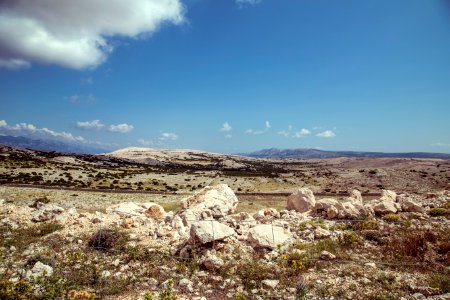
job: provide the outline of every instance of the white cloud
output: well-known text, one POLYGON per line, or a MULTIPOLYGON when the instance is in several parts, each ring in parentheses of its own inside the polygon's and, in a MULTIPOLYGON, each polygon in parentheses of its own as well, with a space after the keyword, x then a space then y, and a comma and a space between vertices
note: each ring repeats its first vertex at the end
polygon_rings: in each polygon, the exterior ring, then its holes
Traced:
POLYGON ((316 136, 326 138, 332 138, 336 136, 336 135, 333 131, 329 130, 328 130, 321 132, 316 135, 316 136))
POLYGON ((258 130, 248 129, 244 132, 245 134, 260 135, 265 133, 269 131, 271 127, 271 125, 269 121, 265 121, 265 126, 264 130, 258 130))
POLYGON ((169 140, 173 141, 178 139, 178 135, 174 133, 168 132, 164 132, 163 134, 162 132, 159 138, 159 140, 164 141, 169 140))
POLYGON ((135 126, 124 123, 123 124, 111 125, 110 125, 108 129, 110 132, 127 133, 133 130, 135 126))
POLYGON ((293 137, 298 138, 302 138, 306 136, 311 134, 311 131, 307 129, 303 128, 299 131, 294 133, 293 137))
POLYGON ((224 137, 228 139, 233 137, 232 136, 231 134, 230 134, 226 134, 224 137))
POLYGON ((29 67, 32 62, 47 64, 55 64, 74 69, 82 69, 95 67, 105 61, 108 55, 114 48, 110 39, 117 36, 133 38, 146 37, 157 31, 162 24, 168 22, 176 24, 182 23, 184 18, 184 7, 180 0, 85 0, 35 0, 31 1, 21 0, 13 1, 0 1, 0 67, 15 69, 29 67))
POLYGON ((22 136, 39 139, 40 138, 59 139, 68 141, 73 142, 86 142, 84 138, 80 136, 75 136, 70 133, 64 132, 65 131, 60 132, 54 131, 47 128, 39 128, 32 124, 23 123, 19 123, 13 126, 7 124, 6 120, 0 120, 0 132, 1 134, 17 136, 22 136))
POLYGON ((233 129, 232 128, 228 122, 225 122, 222 126, 220 130, 218 131, 223 132, 229 132, 233 129))
POLYGON ((102 121, 98 120, 94 120, 90 121, 87 121, 83 122, 79 121, 76 123, 76 127, 80 129, 87 130, 99 130, 105 127, 105 125, 100 122, 102 121))
POLYGON ((450 147, 450 143, 446 143, 436 142, 438 143, 431 144, 431 146, 440 147, 450 147))
POLYGON ((281 135, 285 137, 289 137, 291 133, 293 127, 291 126, 293 125, 289 125, 287 129, 288 130, 282 130, 276 133, 280 135, 281 135))

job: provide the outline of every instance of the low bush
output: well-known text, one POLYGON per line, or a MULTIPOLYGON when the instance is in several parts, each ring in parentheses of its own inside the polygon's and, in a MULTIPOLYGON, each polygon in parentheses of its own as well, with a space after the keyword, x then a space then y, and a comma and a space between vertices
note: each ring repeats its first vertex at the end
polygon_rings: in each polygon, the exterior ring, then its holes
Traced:
POLYGON ((122 250, 126 248, 126 244, 128 241, 128 236, 123 232, 117 229, 100 229, 91 237, 87 245, 92 248, 97 250, 106 252, 110 251, 114 249, 118 250, 122 250))
POLYGON ((450 214, 450 211, 448 209, 442 208, 432 208, 431 210, 430 208, 429 214, 432 216, 443 216, 449 214, 450 214))

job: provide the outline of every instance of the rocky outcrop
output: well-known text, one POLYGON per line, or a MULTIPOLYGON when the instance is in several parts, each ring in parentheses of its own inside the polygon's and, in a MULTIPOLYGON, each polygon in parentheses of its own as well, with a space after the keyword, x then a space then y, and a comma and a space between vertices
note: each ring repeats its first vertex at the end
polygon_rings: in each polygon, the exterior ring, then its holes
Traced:
POLYGON ((139 203, 129 202, 124 202, 119 204, 111 206, 106 209, 106 213, 115 214, 125 217, 140 216, 144 216, 155 219, 160 220, 158 219, 163 219, 166 215, 164 208, 157 204, 152 202, 139 203))
POLYGON ((249 230, 248 235, 248 240, 251 245, 255 248, 262 248, 275 249, 278 245, 282 246, 291 243, 292 235, 283 228, 279 226, 276 226, 268 224, 260 224, 262 225, 257 225, 249 230))
POLYGON ((354 219, 364 217, 370 214, 370 210, 368 209, 358 202, 342 202, 332 198, 325 198, 317 201, 315 206, 314 211, 316 215, 320 215, 329 219, 354 219))
POLYGON ((208 186, 191 196, 182 200, 181 202, 184 210, 188 210, 198 219, 221 218, 233 212, 239 202, 233 191, 225 183, 213 186, 208 186))
POLYGON ((39 209, 32 213, 32 221, 37 222, 41 222, 48 221, 53 219, 58 215, 64 212, 64 208, 58 206, 53 204, 44 204, 39 207, 39 209))
POLYGON ((298 212, 305 212, 309 211, 313 209, 316 203, 316 201, 313 192, 308 188, 300 188, 295 192, 288 197, 287 205, 286 209, 289 210, 294 210, 298 212))

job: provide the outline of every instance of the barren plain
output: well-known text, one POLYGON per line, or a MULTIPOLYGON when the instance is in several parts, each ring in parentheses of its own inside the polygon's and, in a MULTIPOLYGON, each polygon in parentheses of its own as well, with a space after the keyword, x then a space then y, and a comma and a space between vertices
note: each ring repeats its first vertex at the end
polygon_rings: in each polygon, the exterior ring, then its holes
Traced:
POLYGON ((3 146, 0 150, 0 228, 1 232, 0 299, 446 299, 450 299, 450 161, 434 159, 360 158, 338 158, 317 160, 259 159, 189 150, 160 150, 140 148, 128 148, 104 155, 78 155, 26 150, 3 146))

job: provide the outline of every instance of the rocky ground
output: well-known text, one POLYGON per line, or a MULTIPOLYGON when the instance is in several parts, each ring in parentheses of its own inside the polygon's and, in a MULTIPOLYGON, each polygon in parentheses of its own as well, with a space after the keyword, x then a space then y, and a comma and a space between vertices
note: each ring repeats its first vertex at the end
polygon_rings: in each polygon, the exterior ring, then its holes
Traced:
POLYGON ((375 199, 364 199, 359 191, 353 190, 348 197, 316 199, 312 190, 305 187, 296 189, 284 202, 286 209, 265 208, 251 212, 237 212, 240 201, 227 184, 217 184, 200 189, 192 195, 171 200, 179 202, 179 209, 167 211, 158 203, 122 199, 100 211, 64 206, 45 197, 24 200, 5 192, 0 203, 1 256, 0 263, 0 299, 450 299, 450 193, 444 190, 423 194, 408 194, 385 190, 375 199))

